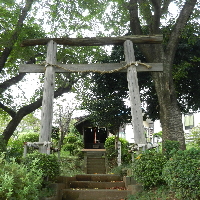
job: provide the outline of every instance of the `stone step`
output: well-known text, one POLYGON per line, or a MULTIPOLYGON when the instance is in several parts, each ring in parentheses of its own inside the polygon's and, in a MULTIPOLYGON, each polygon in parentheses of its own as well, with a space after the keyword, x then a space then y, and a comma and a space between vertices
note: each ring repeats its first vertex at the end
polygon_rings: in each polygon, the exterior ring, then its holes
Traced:
POLYGON ((87 174, 106 174, 106 170, 104 169, 98 169, 100 170, 96 169, 87 169, 87 174))
POLYGON ((97 157, 87 157, 87 160, 90 161, 105 161, 105 158, 97 157))
POLYGON ((87 167, 87 169, 91 169, 89 168, 96 169, 105 169, 106 168, 105 165, 95 165, 89 164, 87 167))
POLYGON ((105 163, 103 162, 104 163, 98 162, 100 163, 93 163, 89 162, 88 164, 87 162, 87 167, 99 167, 97 168, 105 167, 105 163))
POLYGON ((101 189, 88 189, 84 190, 78 189, 64 189, 63 192, 62 196, 62 200, 120 200, 125 199, 129 194, 130 196, 130 191, 125 190, 101 189))
POLYGON ((93 161, 89 161, 88 160, 87 165, 102 166, 102 165, 105 166, 105 161, 99 161, 95 162, 93 161))
POLYGON ((72 181, 70 184, 70 188, 83 188, 87 189, 85 188, 94 189, 125 189, 125 183, 122 181, 105 182, 88 181, 72 181))
POLYGON ((121 176, 112 174, 83 174, 81 175, 76 175, 76 180, 79 181, 94 181, 105 182, 118 181, 122 181, 122 180, 121 176))
POLYGON ((94 173, 101 174, 105 174, 106 172, 105 162, 105 158, 88 158, 87 161, 87 174, 96 174, 94 173))
POLYGON ((87 152, 87 156, 90 157, 100 157, 105 156, 105 153, 103 152, 87 152))

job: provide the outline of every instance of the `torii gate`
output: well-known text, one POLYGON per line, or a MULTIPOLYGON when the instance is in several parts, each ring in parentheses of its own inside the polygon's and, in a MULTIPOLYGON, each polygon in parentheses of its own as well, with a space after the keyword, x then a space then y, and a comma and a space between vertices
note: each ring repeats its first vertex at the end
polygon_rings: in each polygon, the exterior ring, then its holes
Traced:
POLYGON ((162 35, 145 36, 143 35, 132 35, 134 36, 114 37, 109 37, 79 38, 55 38, 33 39, 25 40, 21 46, 47 45, 47 52, 46 65, 44 66, 37 64, 21 64, 18 72, 24 72, 45 73, 44 87, 43 96, 42 106, 41 121, 41 127, 38 145, 40 146, 40 152, 49 154, 50 152, 51 131, 52 127, 53 103, 54 96, 55 78, 55 73, 88 72, 110 73, 117 72, 127 72, 127 78, 130 98, 132 121, 134 138, 135 142, 139 145, 145 145, 146 143, 144 131, 143 126, 143 122, 141 105, 137 75, 137 72, 144 71, 163 71, 163 67, 162 63, 141 63, 135 62, 135 58, 134 54, 133 43, 138 44, 160 44, 162 41, 162 35), (88 64, 57 64, 56 54, 57 52, 57 44, 61 45, 78 46, 91 46, 114 45, 122 45, 124 44, 125 62, 119 63, 88 64))

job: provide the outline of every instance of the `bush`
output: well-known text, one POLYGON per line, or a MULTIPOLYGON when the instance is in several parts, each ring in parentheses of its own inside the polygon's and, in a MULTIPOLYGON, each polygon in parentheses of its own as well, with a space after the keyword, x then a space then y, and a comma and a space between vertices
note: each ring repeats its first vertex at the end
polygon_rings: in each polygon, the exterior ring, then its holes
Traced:
POLYGON ((45 181, 54 180, 56 176, 59 176, 60 172, 59 164, 58 159, 56 156, 52 155, 43 154, 36 152, 37 153, 28 154, 26 158, 25 157, 23 162, 31 171, 31 169, 40 170, 42 171, 42 175, 44 179, 44 184, 45 182, 45 181))
POLYGON ((20 140, 15 140, 11 138, 8 143, 7 148, 6 155, 6 159, 9 160, 15 158, 15 161, 19 163, 20 163, 23 155, 23 147, 24 145, 22 141, 20 140))
MULTIPOLYGON (((19 139, 15 139, 11 138, 8 142, 7 148, 6 157, 8 160, 14 158, 19 163, 20 163, 23 155, 24 147, 24 143, 27 142, 35 142, 39 141, 39 134, 37 133, 27 133, 25 134, 20 134, 18 138, 19 139)), ((30 153, 34 152, 34 150, 33 148, 29 148, 29 153, 32 152, 30 153)))
POLYGON ((81 160, 77 157, 64 157, 66 158, 61 157, 60 160, 60 170, 61 176, 67 176, 71 177, 76 175, 79 174, 83 174, 83 170, 82 168, 83 164, 83 160, 81 160))
POLYGON ((62 148, 64 151, 68 151, 71 153, 69 154, 74 156, 78 154, 79 154, 80 151, 83 147, 83 143, 82 139, 78 136, 74 134, 69 134, 66 138, 65 136, 64 143, 64 144, 62 148))
POLYGON ((163 152, 168 159, 174 155, 172 154, 174 154, 179 150, 180 144, 178 141, 175 141, 167 140, 163 142, 163 152))
POLYGON ((198 124, 198 126, 192 128, 190 134, 188 135, 188 139, 189 139, 191 144, 196 147, 200 146, 200 124, 198 124))
POLYGON ((145 187, 143 188, 148 188, 162 184, 164 184, 165 183, 162 176, 162 171, 165 164, 167 160, 165 156, 163 154, 155 152, 154 150, 150 150, 152 151, 147 151, 137 157, 133 163, 133 175, 134 179, 140 183, 145 187))
POLYGON ((41 186, 42 180, 42 172, 39 170, 34 169, 28 170, 25 166, 21 165, 20 165, 13 160, 10 162, 5 161, 1 155, 0 160, 0 199, 23 199, 38 200, 40 195, 41 186))
MULTIPOLYGON (((116 164, 116 160, 118 153, 118 152, 115 148, 115 136, 111 136, 113 137, 108 137, 105 142, 106 153, 109 163, 109 165, 112 169, 112 167, 116 166, 117 162, 116 164)), ((122 138, 119 138, 119 140, 121 143, 121 160, 123 164, 126 164, 130 162, 131 160, 131 155, 132 154, 128 153, 129 148, 128 147, 129 144, 128 141, 122 138)))
POLYGON ((199 188, 200 180, 200 149, 195 149, 193 148, 188 150, 182 151, 180 150, 168 161, 163 170, 163 177, 164 179, 172 190, 176 192, 177 197, 183 199, 188 200, 192 200, 199 199, 200 197, 200 186, 199 188))

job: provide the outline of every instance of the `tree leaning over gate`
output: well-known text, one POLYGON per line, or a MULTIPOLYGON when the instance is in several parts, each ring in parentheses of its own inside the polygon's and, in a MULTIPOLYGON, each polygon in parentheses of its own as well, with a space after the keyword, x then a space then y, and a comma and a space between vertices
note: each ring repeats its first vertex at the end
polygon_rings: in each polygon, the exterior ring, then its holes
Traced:
POLYGON ((19 72, 31 72, 40 73, 44 72, 45 74, 43 97, 42 105, 41 122, 41 127, 39 140, 38 144, 40 145, 39 149, 41 153, 45 153, 49 154, 50 152, 51 131, 52 125, 53 107, 53 103, 55 83, 55 73, 61 72, 62 73, 83 72, 81 73, 91 72, 108 73, 127 72, 127 77, 130 99, 132 120, 134 139, 135 143, 145 146, 146 142, 143 127, 143 122, 141 105, 137 75, 137 71, 163 71, 162 63, 140 63, 135 60, 133 45, 133 42, 139 44, 158 44, 162 42, 162 35, 146 36, 142 35, 140 36, 110 37, 108 38, 70 38, 55 38, 27 40, 22 43, 22 46, 45 45, 47 44, 47 55, 46 62, 40 65, 32 64, 26 64, 20 65, 19 72), (57 48, 57 42, 60 44, 75 46, 98 46, 114 44, 119 44, 124 45, 125 63, 121 63, 87 64, 76 64, 72 65, 64 64, 57 64, 56 54, 57 48))

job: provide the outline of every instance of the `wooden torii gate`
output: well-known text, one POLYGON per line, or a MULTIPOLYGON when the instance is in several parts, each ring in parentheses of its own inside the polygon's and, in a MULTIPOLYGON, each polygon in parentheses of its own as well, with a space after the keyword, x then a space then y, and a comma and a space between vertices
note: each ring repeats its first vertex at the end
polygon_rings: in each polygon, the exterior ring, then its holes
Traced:
POLYGON ((55 80, 55 73, 59 73, 86 72, 95 72, 104 73, 123 72, 127 72, 127 77, 130 99, 133 130, 134 138, 135 142, 139 145, 145 145, 146 141, 143 126, 143 120, 137 75, 137 72, 144 71, 163 71, 163 67, 162 63, 140 63, 135 61, 134 51, 133 47, 133 43, 138 44, 160 44, 162 41, 162 35, 145 36, 143 35, 133 35, 135 36, 113 37, 109 37, 79 38, 55 38, 33 39, 25 40, 21 46, 47 45, 47 54, 45 67, 39 64, 21 64, 18 72, 41 73, 45 73, 44 87, 43 96, 42 106, 41 121, 41 126, 39 140, 38 144, 41 153, 45 153, 49 154, 50 152, 51 131, 52 127, 53 103, 54 96, 55 80), (125 62, 117 63, 88 64, 57 64, 56 54, 57 52, 57 44, 61 45, 78 46, 91 46, 114 45, 124 45, 125 62))

